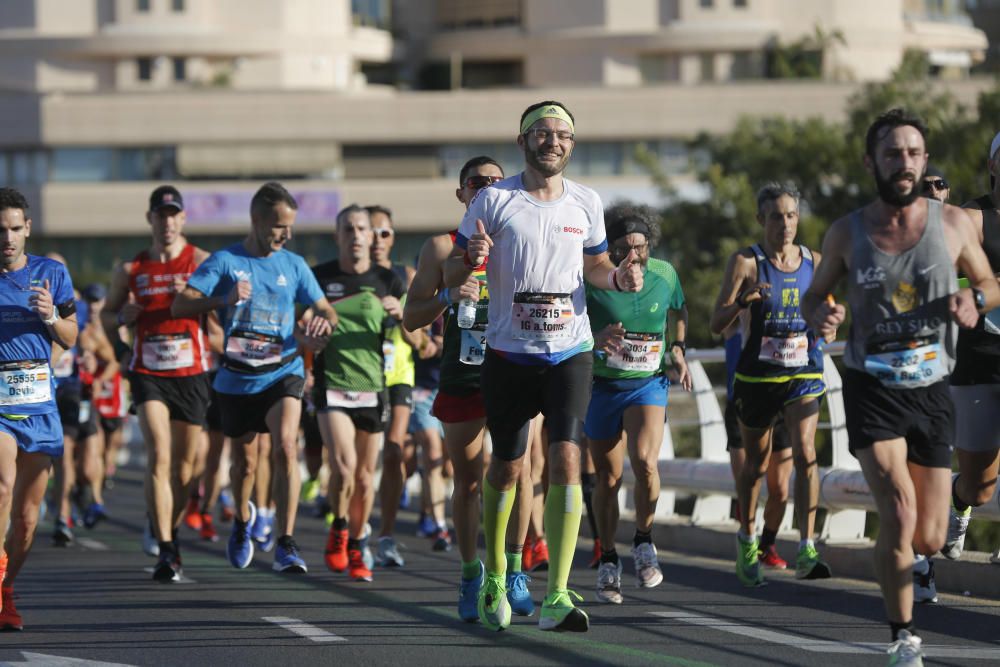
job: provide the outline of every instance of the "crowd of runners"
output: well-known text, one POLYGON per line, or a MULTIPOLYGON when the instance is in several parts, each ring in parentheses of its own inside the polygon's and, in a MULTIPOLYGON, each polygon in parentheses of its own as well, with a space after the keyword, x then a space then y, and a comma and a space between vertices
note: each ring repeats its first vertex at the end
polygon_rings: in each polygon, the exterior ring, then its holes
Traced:
MULTIPOLYGON (((146 553, 156 558, 152 579, 168 583, 184 576, 179 530, 186 525, 201 540, 223 539, 229 564, 244 569, 263 551, 280 573, 306 573, 309 566, 294 537, 297 512, 313 511, 330 526, 323 563, 355 581, 372 581, 378 568, 406 567, 395 534, 398 509, 409 504, 410 479, 419 470, 420 532, 437 551, 459 551, 457 616, 495 631, 537 611, 540 630, 586 632, 590 620, 568 582, 585 507, 595 545, 596 601, 623 604, 623 562, 616 550, 619 498, 626 453, 635 476, 635 529, 630 552, 636 585, 652 589, 664 580, 651 532, 660 486, 657 461, 665 427, 669 384, 692 389, 685 357, 688 314, 677 270, 651 255, 662 234, 655 210, 621 203, 606 209, 595 191, 562 176, 575 146, 575 118, 560 102, 543 101, 523 111, 516 140, 524 156, 523 170, 509 178, 489 156, 472 157, 460 172, 454 231, 426 239, 414 268, 393 262, 393 213, 381 205, 348 205, 335 218, 336 258, 313 267, 284 247, 292 237, 298 203, 280 183, 265 183, 252 198, 249 230, 244 240, 212 253, 187 241, 183 192, 168 184, 151 192, 146 214, 152 236, 147 249, 115 267, 111 283, 75 289, 62 257, 29 255, 30 205, 17 190, 0 187, 0 533, 7 534, 0 561, 0 629, 23 629, 12 593, 42 516, 49 515, 53 545, 64 546, 109 516, 103 493, 112 486, 127 413, 131 405, 145 445, 146 553), (532 594, 528 572, 548 569, 546 591, 532 594)), ((787 567, 775 544, 795 468, 796 578, 832 577, 813 540, 819 487, 815 437, 823 396, 823 352, 850 311, 843 375, 849 442, 876 500, 880 524, 874 559, 891 631, 890 664, 921 664, 920 640, 912 624, 913 601, 936 601, 931 555, 960 558, 972 508, 993 497, 1000 456, 1000 184, 1000 133, 991 143, 987 163, 993 190, 960 208, 947 204, 948 181, 928 163, 923 122, 897 109, 876 118, 866 137, 864 159, 878 191, 876 200, 832 223, 820 251, 797 243, 800 197, 792 183, 764 182, 757 195, 758 241, 730 256, 710 323, 695 323, 725 337, 729 382, 726 418, 737 503, 736 576, 745 587, 764 585, 763 569, 787 567), (755 516, 762 479, 769 490, 759 535, 755 516), (959 473, 952 476, 951 448, 956 447, 959 473), (845 305, 832 297, 842 285, 845 305)))

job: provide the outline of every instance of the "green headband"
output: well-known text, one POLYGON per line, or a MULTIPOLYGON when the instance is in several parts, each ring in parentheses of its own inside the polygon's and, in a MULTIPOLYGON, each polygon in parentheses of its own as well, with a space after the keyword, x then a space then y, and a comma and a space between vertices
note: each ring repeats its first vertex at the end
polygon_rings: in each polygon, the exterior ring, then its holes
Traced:
POLYGON ((520 133, 522 134, 528 131, 534 123, 543 118, 554 118, 562 120, 568 124, 571 132, 575 132, 573 121, 568 113, 563 107, 554 104, 550 104, 538 108, 534 110, 525 117, 521 124, 520 133))

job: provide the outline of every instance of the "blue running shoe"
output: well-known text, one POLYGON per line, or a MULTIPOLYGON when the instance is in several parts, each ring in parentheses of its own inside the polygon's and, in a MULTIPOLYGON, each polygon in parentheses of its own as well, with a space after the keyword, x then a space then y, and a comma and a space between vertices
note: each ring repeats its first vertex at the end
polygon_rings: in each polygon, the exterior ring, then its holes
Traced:
POLYGON ((410 504, 410 494, 408 489, 404 481, 403 489, 400 497, 400 501, 399 505, 400 509, 408 509, 410 504))
POLYGON ((477 609, 479 595, 485 576, 485 571, 482 562, 480 562, 480 571, 478 576, 473 579, 462 579, 460 585, 459 593, 458 612, 460 617, 463 621, 472 623, 479 621, 478 607, 477 609))
POLYGON ((257 513, 255 520, 253 523, 250 531, 252 539, 259 544, 263 544, 267 539, 272 530, 271 520, 265 513, 265 509, 261 509, 257 513))
POLYGON ((506 576, 507 598, 513 613, 522 616, 532 616, 536 607, 533 602, 529 591, 527 585, 532 579, 523 572, 508 572, 506 576))
POLYGON ((298 546, 293 539, 289 537, 285 537, 279 541, 275 554, 275 559, 273 565, 273 570, 280 572, 295 573, 307 573, 307 568, 306 564, 299 554, 298 546))
POLYGON ((429 514, 421 513, 416 532, 418 537, 425 537, 432 538, 437 536, 438 532, 438 528, 436 522, 429 514))
POLYGON ((88 529, 93 529, 102 520, 107 519, 107 514, 104 508, 103 504, 92 502, 86 509, 84 513, 83 522, 84 526, 88 529))
POLYGON ((250 512, 250 519, 245 524, 234 519, 234 527, 227 544, 226 552, 227 558, 234 567, 241 569, 246 568, 252 561, 254 553, 254 544, 250 534, 250 528, 256 520, 257 512, 255 505, 248 501, 250 512))

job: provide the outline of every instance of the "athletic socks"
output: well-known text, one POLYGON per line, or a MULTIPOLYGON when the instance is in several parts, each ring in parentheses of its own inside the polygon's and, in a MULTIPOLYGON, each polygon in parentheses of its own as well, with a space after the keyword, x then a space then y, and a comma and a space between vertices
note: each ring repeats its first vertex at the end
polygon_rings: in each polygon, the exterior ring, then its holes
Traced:
POLYGON ((634 535, 633 542, 633 546, 637 547, 644 543, 652 544, 651 532, 644 532, 636 530, 634 535))
POLYGON ((897 641, 899 632, 902 630, 908 631, 912 636, 917 634, 913 625, 912 621, 904 623, 895 623, 890 621, 890 626, 892 638, 891 641, 893 642, 897 641))
POLYGON ((547 534, 549 547, 549 573, 547 593, 551 594, 558 590, 566 589, 574 555, 582 516, 582 490, 580 485, 550 485, 544 508, 544 523, 547 534))
POLYGON ((511 551, 509 547, 505 554, 505 556, 507 571, 516 573, 522 571, 522 553, 520 549, 517 551, 511 551))
POLYGON ((959 514, 964 513, 969 507, 969 505, 962 501, 957 494, 957 482, 960 476, 956 475, 953 480, 952 489, 952 501, 954 507, 959 514))
POLYGON ((462 579, 467 580, 471 580, 477 578, 480 573, 481 561, 477 558, 476 560, 468 562, 462 561, 462 579))
POLYGON ((333 520, 332 528, 335 530, 343 530, 347 529, 348 525, 347 517, 338 517, 333 520))
POLYGON ((776 540, 777 531, 773 531, 765 527, 762 531, 760 542, 760 549, 765 550, 769 547, 775 544, 776 540))
POLYGON ((617 565, 619 562, 619 558, 616 551, 613 547, 611 550, 606 550, 602 549, 600 557, 600 561, 603 565, 603 563, 611 563, 617 565))
POLYGON ((506 561, 504 553, 506 531, 516 495, 516 487, 505 491, 498 490, 485 478, 483 486, 483 514, 484 536, 486 544, 486 568, 489 573, 502 575, 506 573, 506 561))

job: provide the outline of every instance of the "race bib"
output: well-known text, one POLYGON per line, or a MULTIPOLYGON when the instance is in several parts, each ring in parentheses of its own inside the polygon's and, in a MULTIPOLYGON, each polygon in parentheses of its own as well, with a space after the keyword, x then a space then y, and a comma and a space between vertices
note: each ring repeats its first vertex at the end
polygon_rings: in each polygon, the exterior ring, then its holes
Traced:
POLYGON ((69 377, 73 374, 75 358, 75 354, 73 350, 66 350, 60 355, 58 360, 52 368, 53 375, 57 378, 65 378, 69 377))
POLYGON ((167 371, 192 367, 194 363, 193 341, 188 333, 176 333, 172 334, 154 334, 144 337, 141 344, 142 363, 145 368, 155 371, 167 371))
POLYGON ((517 293, 514 298, 512 313, 513 338, 522 340, 551 341, 570 337, 575 314, 570 294, 534 293, 517 293))
POLYGON ((43 362, 15 362, 0 366, 0 406, 16 406, 43 403, 51 400, 51 374, 48 363, 43 362))
POLYGON ((354 408, 364 408, 377 407, 378 403, 378 392, 364 392, 344 391, 332 389, 326 389, 326 399, 327 407, 354 408))
POLYGON ((486 335, 486 324, 477 324, 473 328, 467 329, 461 329, 461 343, 459 361, 464 364, 476 366, 482 365, 485 357, 486 335))
POLYGON ((656 372, 660 367, 663 348, 663 333, 640 333, 626 332, 623 344, 617 351, 607 356, 607 364, 610 368, 627 371, 656 372))
POLYGON ((884 385, 891 388, 913 388, 927 386, 942 380, 948 375, 942 360, 942 351, 940 343, 936 340, 925 339, 913 341, 882 344, 873 350, 869 350, 865 360, 865 371, 875 377, 884 385))
POLYGON ((236 330, 232 332, 227 340, 225 354, 227 358, 254 368, 263 366, 280 364, 282 359, 283 343, 282 339, 278 336, 236 330))
POLYGON ((805 332, 784 337, 762 336, 758 359, 763 362, 788 368, 795 367, 802 367, 808 365, 808 339, 805 332))

